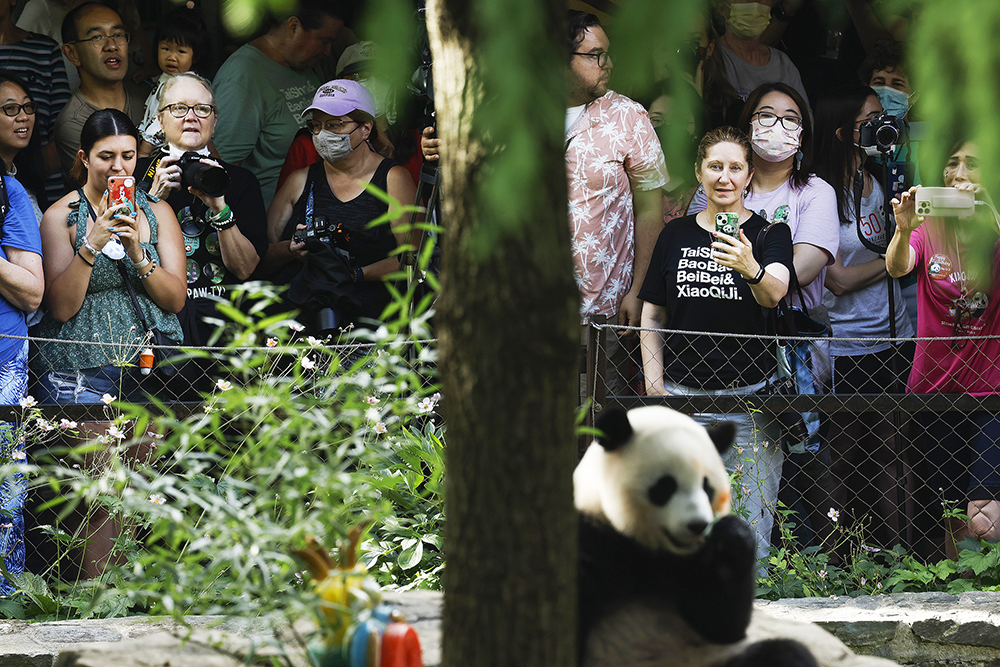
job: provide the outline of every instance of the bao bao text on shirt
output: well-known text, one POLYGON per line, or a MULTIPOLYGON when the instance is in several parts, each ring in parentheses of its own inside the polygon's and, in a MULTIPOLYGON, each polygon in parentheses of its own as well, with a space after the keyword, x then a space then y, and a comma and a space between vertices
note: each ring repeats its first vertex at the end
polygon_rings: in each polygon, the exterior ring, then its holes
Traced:
POLYGON ((689 247, 681 248, 682 257, 678 262, 676 278, 677 294, 678 298, 715 298, 725 300, 742 300, 735 285, 734 271, 717 263, 712 257, 712 248, 705 246, 693 248, 689 247))
POLYGON ((312 100, 312 96, 315 91, 307 85, 300 86, 291 86, 287 88, 283 88, 279 91, 284 97, 287 102, 287 109, 300 121, 300 125, 304 127, 305 120, 298 117, 302 111, 307 107, 312 100))

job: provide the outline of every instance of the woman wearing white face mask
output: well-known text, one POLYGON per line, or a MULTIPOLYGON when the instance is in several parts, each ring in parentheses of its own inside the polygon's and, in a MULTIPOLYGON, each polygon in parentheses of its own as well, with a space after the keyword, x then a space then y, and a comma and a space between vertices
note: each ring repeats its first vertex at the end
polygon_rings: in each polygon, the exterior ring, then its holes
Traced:
POLYGON ((725 64, 727 78, 742 99, 746 99, 750 92, 766 82, 782 82, 794 88, 808 104, 808 99, 798 69, 784 52, 761 43, 760 38, 770 22, 773 0, 719 0, 715 8, 726 21, 724 34, 718 39, 719 51, 725 64))
POLYGON ((384 281, 386 276, 399 271, 399 260, 393 251, 407 239, 399 227, 407 221, 405 214, 394 219, 388 224, 369 228, 368 223, 387 212, 388 206, 365 189, 369 182, 400 202, 410 203, 416 194, 413 180, 405 168, 376 152, 378 137, 374 122, 375 105, 371 95, 358 81, 337 79, 320 86, 311 105, 303 113, 313 114, 307 125, 322 161, 292 173, 278 191, 268 211, 268 237, 270 245, 262 266, 275 284, 287 284, 316 268, 310 265, 310 247, 315 253, 318 246, 296 240, 293 236, 297 230, 306 231, 310 220, 317 229, 324 220, 330 230, 328 247, 347 256, 348 284, 341 286, 357 303, 346 307, 348 320, 378 319, 391 298, 384 281))
MULTIPOLYGON (((745 201, 746 207, 760 214, 770 222, 782 222, 790 225, 793 241, 795 270, 810 314, 821 305, 825 267, 834 262, 839 248, 839 221, 835 191, 830 185, 810 172, 808 166, 812 140, 812 123, 805 109, 805 102, 798 92, 786 84, 770 83, 759 87, 749 95, 738 125, 751 137, 754 154, 753 164, 755 175, 745 201)), ((704 192, 699 190, 689 208, 689 214, 703 210, 706 202, 704 192)), ((789 298, 796 304, 799 297, 790 291, 789 298)))

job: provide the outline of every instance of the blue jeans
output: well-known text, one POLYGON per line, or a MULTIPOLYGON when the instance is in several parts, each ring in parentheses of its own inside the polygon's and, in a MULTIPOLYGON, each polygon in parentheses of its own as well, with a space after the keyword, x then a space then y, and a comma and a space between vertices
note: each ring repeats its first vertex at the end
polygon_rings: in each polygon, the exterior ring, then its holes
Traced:
MULTIPOLYGON (((0 480, 0 556, 8 573, 15 578, 24 572, 25 552, 23 507, 26 499, 28 483, 20 471, 0 480)), ((28 382, 28 343, 25 339, 15 358, 0 366, 0 403, 11 405, 17 404, 25 396, 28 382)), ((26 460, 25 442, 15 438, 16 426, 10 423, 0 423, 0 447, 13 463, 22 463, 26 460)), ((15 589, 14 583, 0 576, 0 594, 9 596, 15 589)))
POLYGON ((64 371, 50 371, 41 374, 38 385, 41 396, 37 397, 41 404, 55 404, 59 405, 100 403, 104 394, 109 394, 119 400, 137 402, 141 397, 138 386, 129 369, 112 366, 64 371))
MULTIPOLYGON (((727 471, 731 476, 738 473, 733 495, 734 513, 747 512, 747 521, 755 531, 757 542, 757 559, 762 565, 766 563, 784 457, 779 440, 780 432, 770 418, 758 412, 733 412, 729 413, 698 413, 691 415, 694 420, 706 426, 711 426, 723 421, 731 421, 737 424, 736 440, 733 447, 722 455, 727 471)), ((722 395, 751 396, 764 388, 765 383, 750 386, 712 390, 698 389, 675 384, 665 380, 664 384, 669 393, 679 395, 717 396, 722 395)))

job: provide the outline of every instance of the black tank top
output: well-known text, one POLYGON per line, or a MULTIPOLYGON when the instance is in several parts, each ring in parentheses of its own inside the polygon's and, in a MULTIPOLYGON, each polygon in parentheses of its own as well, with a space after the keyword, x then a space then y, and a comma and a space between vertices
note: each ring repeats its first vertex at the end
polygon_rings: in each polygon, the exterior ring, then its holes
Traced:
MULTIPOLYGON (((310 167, 305 188, 293 208, 293 213, 282 234, 281 240, 290 240, 298 224, 305 224, 310 192, 313 197, 313 214, 325 214, 329 222, 341 224, 349 237, 347 250, 356 265, 365 266, 387 258, 396 247, 396 241, 388 222, 370 229, 367 224, 387 212, 389 206, 366 190, 352 200, 344 202, 337 198, 330 188, 324 169, 324 163, 320 161, 310 167)), ((377 319, 391 298, 384 281, 377 279, 358 284, 355 293, 361 301, 359 312, 360 317, 377 319)), ((397 164, 389 159, 382 159, 369 183, 387 192, 387 177, 389 170, 397 164)), ((300 269, 298 263, 293 263, 290 274, 286 276, 279 274, 274 277, 275 284, 287 284, 300 269)))

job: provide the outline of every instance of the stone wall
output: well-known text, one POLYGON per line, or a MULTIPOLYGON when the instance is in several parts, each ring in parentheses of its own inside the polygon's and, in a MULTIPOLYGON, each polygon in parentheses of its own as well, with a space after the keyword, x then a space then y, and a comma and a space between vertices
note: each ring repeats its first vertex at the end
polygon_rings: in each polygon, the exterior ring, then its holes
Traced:
POLYGON ((796 599, 757 602, 757 608, 777 618, 811 621, 826 629, 857 653, 891 659, 899 664, 923 667, 1000 667, 1000 593, 971 592, 956 596, 942 593, 913 593, 854 598, 846 597, 796 599))
MULTIPOLYGON (((886 658, 901 664, 923 667, 1000 667, 1000 593, 968 593, 957 596, 937 593, 859 597, 816 598, 757 602, 757 609, 777 619, 814 622, 837 637, 857 654, 886 658)), ((261 653, 274 655, 275 648, 265 646, 273 637, 259 624, 200 617, 189 619, 194 630, 189 643, 180 640, 188 631, 164 619, 141 618, 31 623, 19 621, 0 622, 0 667, 134 667, 169 664, 173 667, 237 667, 245 662, 240 658, 220 653, 210 646, 216 644, 241 657, 251 645, 263 646, 261 653)), ((420 635, 427 667, 439 667, 441 595, 424 591, 401 594, 386 593, 386 601, 399 607, 420 635)), ((304 665, 300 655, 292 655, 288 664, 304 665)))

